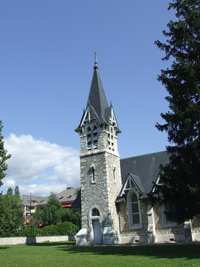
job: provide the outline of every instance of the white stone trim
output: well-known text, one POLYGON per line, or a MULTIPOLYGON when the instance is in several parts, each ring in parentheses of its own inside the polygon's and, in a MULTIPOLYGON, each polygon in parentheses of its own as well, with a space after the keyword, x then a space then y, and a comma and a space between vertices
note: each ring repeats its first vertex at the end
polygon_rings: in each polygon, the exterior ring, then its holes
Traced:
POLYGON ((155 243, 156 242, 166 242, 181 241, 185 241, 185 234, 165 234, 161 235, 156 235, 155 243))

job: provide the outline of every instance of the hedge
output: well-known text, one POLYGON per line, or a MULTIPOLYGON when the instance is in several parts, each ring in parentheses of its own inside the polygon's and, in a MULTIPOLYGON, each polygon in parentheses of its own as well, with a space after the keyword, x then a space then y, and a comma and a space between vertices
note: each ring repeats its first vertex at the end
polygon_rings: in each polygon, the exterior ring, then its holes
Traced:
POLYGON ((56 225, 52 225, 46 226, 42 228, 27 228, 19 230, 13 230, 12 232, 8 233, 5 235, 0 235, 0 237, 24 237, 43 236, 58 236, 67 235, 67 236, 71 235, 75 235, 79 230, 78 226, 74 225, 73 223, 69 222, 65 221, 67 222, 60 222, 56 225))

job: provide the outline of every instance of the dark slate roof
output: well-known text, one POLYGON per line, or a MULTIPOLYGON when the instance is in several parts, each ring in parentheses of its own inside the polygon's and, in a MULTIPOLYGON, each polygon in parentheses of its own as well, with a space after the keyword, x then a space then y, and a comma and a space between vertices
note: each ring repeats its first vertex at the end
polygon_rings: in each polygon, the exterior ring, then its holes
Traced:
POLYGON ((168 156, 166 151, 161 151, 163 152, 159 152, 143 155, 138 156, 122 159, 120 160, 121 166, 122 184, 124 184, 124 182, 127 177, 128 173, 139 177, 139 182, 138 186, 142 187, 141 186, 141 183, 142 184, 144 191, 144 196, 150 192, 151 192, 153 186, 153 182, 155 182, 158 176, 160 169, 160 164, 164 165, 168 163, 169 159, 169 156, 168 156))
POLYGON ((100 124, 106 122, 104 116, 104 111, 108 106, 108 105, 104 90, 100 76, 97 64, 95 64, 94 69, 91 85, 88 100, 88 104, 89 104, 95 109, 97 116, 98 114, 99 122, 100 124))
MULTIPOLYGON (((110 115, 112 109, 114 113, 114 111, 112 105, 108 106, 107 100, 99 72, 99 69, 97 65, 96 54, 95 52, 95 58, 93 75, 90 89, 86 108, 89 106, 93 113, 100 125, 101 124, 109 124, 110 115)), ((78 127, 74 130, 79 133, 81 130, 80 123, 78 127)), ((118 123, 116 128, 117 132, 121 132, 118 127, 118 123)), ((84 111, 83 114, 81 121, 81 123, 83 119, 86 111, 84 111)))
POLYGON ((61 192, 56 195, 56 196, 62 204, 63 203, 68 203, 72 202, 76 199, 77 195, 77 190, 80 188, 69 187, 68 188, 61 192))
POLYGON ((139 176, 135 175, 134 175, 130 173, 130 175, 137 186, 140 191, 140 192, 144 193, 144 188, 139 176))
POLYGON ((76 199, 75 200, 72 204, 70 208, 76 208, 81 207, 81 189, 80 189, 76 199))

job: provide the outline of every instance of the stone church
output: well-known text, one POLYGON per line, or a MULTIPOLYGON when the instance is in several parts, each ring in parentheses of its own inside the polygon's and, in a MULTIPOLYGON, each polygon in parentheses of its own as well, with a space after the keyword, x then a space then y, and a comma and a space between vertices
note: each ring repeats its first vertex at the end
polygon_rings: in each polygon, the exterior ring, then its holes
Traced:
POLYGON ((80 167, 81 189, 74 204, 79 202, 81 206, 82 227, 76 236, 76 241, 77 245, 97 244, 112 244, 141 242, 139 243, 158 242, 200 240, 200 217, 194 220, 181 225, 176 224, 167 220, 164 213, 164 208, 158 204, 152 207, 148 195, 153 194, 154 190, 153 182, 159 183, 159 165, 168 163, 168 157, 165 151, 128 158, 120 159, 118 152, 118 134, 121 133, 114 110, 113 106, 108 104, 100 76, 95 54, 95 59, 93 75, 87 103, 79 125, 75 130, 79 134, 81 146, 80 159, 80 167))

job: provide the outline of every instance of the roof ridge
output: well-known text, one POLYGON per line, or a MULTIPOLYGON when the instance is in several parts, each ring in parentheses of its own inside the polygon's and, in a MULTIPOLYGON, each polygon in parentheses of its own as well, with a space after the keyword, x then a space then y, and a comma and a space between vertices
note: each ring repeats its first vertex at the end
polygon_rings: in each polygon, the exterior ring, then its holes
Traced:
POLYGON ((134 158, 139 157, 143 157, 144 156, 156 154, 166 152, 168 151, 164 150, 163 151, 153 152, 145 154, 138 155, 130 157, 120 159, 120 161, 123 160, 134 158))

